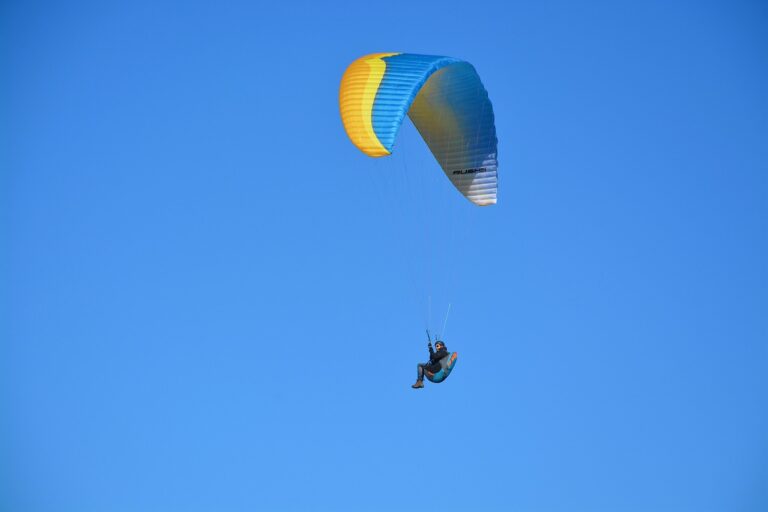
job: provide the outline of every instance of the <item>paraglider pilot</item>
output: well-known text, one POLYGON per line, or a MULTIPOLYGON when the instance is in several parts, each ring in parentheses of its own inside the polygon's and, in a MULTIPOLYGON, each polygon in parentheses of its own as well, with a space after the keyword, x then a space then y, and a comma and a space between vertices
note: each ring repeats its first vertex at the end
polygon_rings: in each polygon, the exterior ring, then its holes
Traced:
POLYGON ((428 363, 419 363, 417 366, 417 382, 411 386, 415 389, 424 388, 423 378, 424 380, 424 372, 437 373, 442 369, 441 360, 447 357, 449 354, 445 345, 441 340, 436 340, 434 350, 431 342, 429 342, 428 347, 430 358, 428 363))

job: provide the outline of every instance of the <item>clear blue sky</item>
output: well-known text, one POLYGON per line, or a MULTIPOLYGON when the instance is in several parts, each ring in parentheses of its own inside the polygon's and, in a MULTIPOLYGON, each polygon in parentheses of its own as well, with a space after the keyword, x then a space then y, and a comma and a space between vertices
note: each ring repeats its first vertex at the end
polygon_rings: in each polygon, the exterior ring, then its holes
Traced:
POLYGON ((452 510, 558 512, 765 511, 768 502, 768 6, 757 1, 339 3, 137 2, 2 2, 0 17, 0 509, 16 512, 251 511, 381 511, 452 510), (350 145, 339 120, 337 98, 340 76, 352 59, 381 50, 456 56, 474 63, 493 101, 499 138, 500 190, 497 207, 475 208, 452 190, 410 125, 389 160, 369 160, 350 145), (414 365, 426 355, 423 331, 429 294, 433 296, 432 328, 439 324, 450 301, 447 345, 461 354, 457 369, 446 383, 413 391, 414 365))

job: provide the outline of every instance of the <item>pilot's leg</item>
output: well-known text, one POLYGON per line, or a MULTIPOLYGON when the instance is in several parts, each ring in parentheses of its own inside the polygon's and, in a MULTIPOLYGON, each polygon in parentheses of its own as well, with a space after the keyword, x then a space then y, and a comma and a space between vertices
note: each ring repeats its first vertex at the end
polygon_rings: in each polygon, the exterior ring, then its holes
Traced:
POLYGON ((424 376, 424 364, 419 363, 417 366, 417 379, 416 383, 411 386, 415 389, 419 388, 423 388, 424 386, 423 382, 424 376))

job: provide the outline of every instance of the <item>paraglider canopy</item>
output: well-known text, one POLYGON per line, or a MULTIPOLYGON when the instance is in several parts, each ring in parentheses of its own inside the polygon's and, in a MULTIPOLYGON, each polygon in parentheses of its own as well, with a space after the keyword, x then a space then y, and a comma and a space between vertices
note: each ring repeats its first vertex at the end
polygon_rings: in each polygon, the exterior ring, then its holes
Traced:
POLYGON ((372 157, 382 157, 391 154, 397 133, 407 113, 449 179, 464 196, 475 204, 482 206, 495 204, 497 200, 497 142, 493 110, 487 93, 472 64, 454 58, 401 53, 376 53, 359 58, 350 65, 343 76, 340 89, 340 110, 345 129, 351 141, 365 154, 372 157))

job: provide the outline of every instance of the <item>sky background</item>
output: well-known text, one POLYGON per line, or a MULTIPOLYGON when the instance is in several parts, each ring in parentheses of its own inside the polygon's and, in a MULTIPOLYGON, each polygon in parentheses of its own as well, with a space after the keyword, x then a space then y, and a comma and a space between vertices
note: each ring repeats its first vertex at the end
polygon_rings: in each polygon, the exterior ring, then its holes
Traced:
POLYGON ((13 512, 290 511, 481 511, 740 512, 768 510, 768 7, 759 1, 527 2, 198 2, 49 2, 6 0, 0 4, 0 507, 13 512), (369 160, 347 140, 338 113, 338 85, 347 65, 362 54, 388 51, 450 55, 474 64, 493 101, 499 142, 499 204, 477 209, 453 190, 412 126, 406 122, 392 158, 369 160), (415 364, 426 357, 424 327, 441 330, 448 304, 447 347, 460 353, 456 369, 447 382, 414 392, 415 364))

